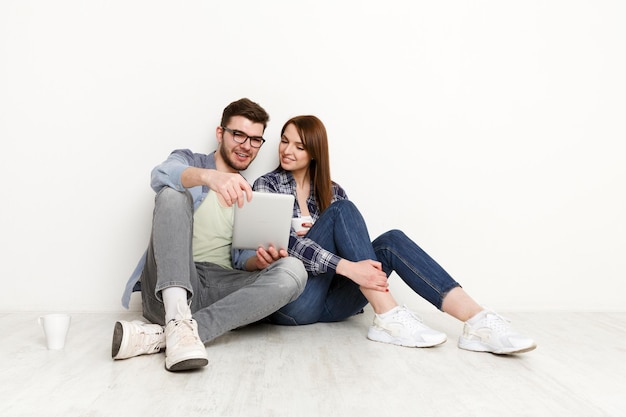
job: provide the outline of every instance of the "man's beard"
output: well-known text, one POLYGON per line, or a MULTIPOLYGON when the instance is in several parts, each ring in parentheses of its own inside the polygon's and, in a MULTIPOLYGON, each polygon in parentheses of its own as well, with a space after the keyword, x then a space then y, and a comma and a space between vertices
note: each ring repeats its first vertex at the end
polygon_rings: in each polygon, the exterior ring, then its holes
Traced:
POLYGON ((219 148, 222 159, 229 167, 236 171, 242 171, 248 168, 249 164, 252 162, 252 158, 251 158, 249 163, 244 165, 245 166, 238 166, 234 164, 230 157, 231 156, 226 150, 224 146, 220 146, 219 148))

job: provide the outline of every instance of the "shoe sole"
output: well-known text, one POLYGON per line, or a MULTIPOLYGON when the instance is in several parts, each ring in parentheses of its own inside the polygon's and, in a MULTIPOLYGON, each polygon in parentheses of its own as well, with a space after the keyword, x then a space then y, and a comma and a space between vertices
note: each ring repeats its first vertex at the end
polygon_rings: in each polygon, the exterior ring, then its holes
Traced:
POLYGON ((537 347, 536 344, 526 347, 520 348, 500 349, 496 349, 477 341, 462 342, 460 341, 458 345, 459 348, 470 351, 479 352, 491 353, 497 355, 507 355, 518 354, 528 352, 533 350, 537 347))
POLYGON ((115 323, 112 343, 112 358, 115 359, 119 352, 122 344, 123 338, 123 328, 122 323, 118 322, 115 323))
POLYGON ((167 362, 165 366, 168 371, 175 372, 186 371, 200 368, 206 366, 208 363, 208 359, 204 358, 194 358, 183 360, 172 365, 168 367, 167 362))
POLYGON ((422 342, 424 343, 406 342, 405 340, 396 338, 383 331, 382 332, 370 331, 367 336, 368 339, 377 342, 391 344, 399 346, 417 348, 426 348, 438 346, 446 342, 447 341, 447 337, 440 341, 436 342, 422 342))

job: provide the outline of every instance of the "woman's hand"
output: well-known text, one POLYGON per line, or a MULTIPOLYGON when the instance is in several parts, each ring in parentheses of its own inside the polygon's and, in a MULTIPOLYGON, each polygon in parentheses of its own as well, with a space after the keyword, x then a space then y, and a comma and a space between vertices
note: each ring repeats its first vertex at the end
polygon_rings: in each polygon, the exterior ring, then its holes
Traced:
POLYGON ((296 230, 296 234, 299 236, 305 236, 313 225, 311 222, 303 222, 301 225, 302 229, 300 229, 296 230))
POLYGON ((345 276, 352 280, 360 286, 364 288, 384 292, 388 292, 388 283, 386 274, 382 271, 382 267, 381 263, 373 260, 365 260, 357 262, 354 262, 343 259, 339 262, 336 271, 339 274, 345 276))

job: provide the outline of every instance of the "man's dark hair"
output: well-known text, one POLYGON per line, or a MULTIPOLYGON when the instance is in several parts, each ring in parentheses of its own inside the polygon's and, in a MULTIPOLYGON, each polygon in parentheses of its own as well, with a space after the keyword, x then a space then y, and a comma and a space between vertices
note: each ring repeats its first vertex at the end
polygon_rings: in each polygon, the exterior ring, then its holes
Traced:
POLYGON ((269 120, 269 115, 260 105, 246 98, 242 98, 242 99, 232 102, 224 109, 221 121, 221 126, 227 126, 232 116, 242 116, 254 122, 263 124, 263 129, 264 131, 269 120))

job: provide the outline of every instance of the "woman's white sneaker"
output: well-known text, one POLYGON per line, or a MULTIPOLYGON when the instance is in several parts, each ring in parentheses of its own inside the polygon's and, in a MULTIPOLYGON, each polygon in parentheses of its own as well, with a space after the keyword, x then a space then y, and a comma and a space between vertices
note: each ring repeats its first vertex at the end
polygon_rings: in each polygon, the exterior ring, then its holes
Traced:
POLYGON ((488 352, 496 354, 513 354, 527 352, 536 348, 536 344, 533 339, 527 337, 517 333, 510 327, 509 321, 491 310, 484 310, 465 323, 463 333, 459 340, 458 344, 459 348, 472 351, 483 352, 488 352))
POLYGON ((367 335, 368 339, 379 342, 388 343, 408 347, 432 347, 444 343, 447 339, 446 334, 432 329, 425 325, 419 317, 405 306, 398 306, 388 312, 381 315, 376 314, 367 335))

